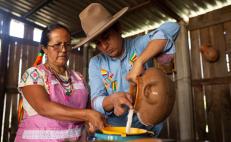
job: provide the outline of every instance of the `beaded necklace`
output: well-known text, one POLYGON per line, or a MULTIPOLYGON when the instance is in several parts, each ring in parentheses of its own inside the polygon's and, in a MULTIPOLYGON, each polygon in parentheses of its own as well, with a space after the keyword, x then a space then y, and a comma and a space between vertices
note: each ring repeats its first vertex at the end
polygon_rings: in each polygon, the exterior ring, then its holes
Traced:
POLYGON ((73 89, 72 82, 70 75, 70 73, 67 69, 65 72, 67 79, 68 80, 63 79, 49 64, 47 64, 49 69, 51 72, 59 82, 63 89, 65 90, 65 94, 66 96, 70 96, 72 92, 73 89))

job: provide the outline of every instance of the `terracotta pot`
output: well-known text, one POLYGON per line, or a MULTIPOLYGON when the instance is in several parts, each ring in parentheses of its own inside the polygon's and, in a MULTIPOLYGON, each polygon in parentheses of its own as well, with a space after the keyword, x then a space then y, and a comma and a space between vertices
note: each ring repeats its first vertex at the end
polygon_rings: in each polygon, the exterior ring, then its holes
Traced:
POLYGON ((130 93, 132 94, 135 101, 134 108, 137 113, 139 119, 142 124, 147 125, 153 125, 157 124, 165 119, 170 113, 173 107, 175 100, 175 88, 174 84, 168 76, 158 69, 154 68, 148 68, 150 69, 146 70, 142 76, 137 78, 137 86, 135 87, 131 85, 130 86, 130 93))
POLYGON ((218 60, 219 56, 218 51, 214 48, 207 44, 205 44, 201 46, 200 49, 199 49, 202 54, 202 55, 206 60, 210 62, 214 62, 218 60))

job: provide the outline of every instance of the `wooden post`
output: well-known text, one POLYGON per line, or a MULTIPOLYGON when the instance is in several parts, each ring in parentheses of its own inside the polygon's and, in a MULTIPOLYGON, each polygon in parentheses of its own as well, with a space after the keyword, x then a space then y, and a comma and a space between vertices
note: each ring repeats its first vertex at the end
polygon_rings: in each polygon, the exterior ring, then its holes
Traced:
MULTIPOLYGON (((3 23, 2 27, 3 31, 1 35, 1 43, 0 47, 2 51, 1 50, 0 61, 0 127, 5 126, 4 122, 3 124, 2 122, 3 118, 4 100, 6 90, 6 86, 7 68, 8 57, 9 47, 8 49, 9 41, 9 37, 10 21, 10 17, 6 15, 2 15, 3 17, 3 23)), ((8 139, 3 137, 3 141, 7 141, 8 139)), ((1 135, 2 133, 2 128, 0 131, 1 135)), ((10 108, 5 108, 8 109, 10 108)), ((4 133, 4 130, 3 131, 4 133)))
POLYGON ((88 49, 90 48, 88 44, 85 44, 88 46, 84 46, 83 49, 83 58, 82 56, 83 60, 83 74, 85 78, 87 78, 88 66, 88 49))
POLYGON ((190 63, 190 59, 188 41, 188 31, 186 27, 186 23, 184 21, 180 21, 179 23, 181 27, 181 29, 178 38, 176 42, 176 64, 177 74, 176 78, 177 84, 177 91, 176 89, 177 97, 176 97, 178 104, 179 120, 180 136, 180 140, 193 140, 194 138, 193 125, 193 116, 192 101, 191 84, 190 63))

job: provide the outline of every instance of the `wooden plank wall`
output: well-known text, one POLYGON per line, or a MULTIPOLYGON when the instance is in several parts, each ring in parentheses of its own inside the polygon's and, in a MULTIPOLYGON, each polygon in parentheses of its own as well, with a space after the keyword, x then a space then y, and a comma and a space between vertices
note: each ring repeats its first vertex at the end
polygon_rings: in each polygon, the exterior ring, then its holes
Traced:
MULTIPOLYGON (((4 23, 0 25, 1 29, 1 50, 0 67, 1 67, 0 74, 0 80, 1 78, 0 87, 0 114, 1 126, 5 125, 4 124, 4 108, 5 108, 4 104, 5 100, 4 102, 6 87, 5 88, 6 80, 6 75, 5 77, 6 72, 8 55, 8 50, 7 46, 9 42, 8 37, 6 36, 9 32, 9 17, 1 15, 1 23, 4 23)), ((1 127, 1 135, 4 130, 3 131, 3 127, 1 127)), ((1 137, 1 141, 3 139, 2 135, 1 137)))
POLYGON ((84 64, 83 63, 83 49, 80 49, 80 51, 77 50, 70 53, 69 58, 69 68, 79 72, 82 74, 84 72, 83 69, 84 64))
POLYGON ((191 69, 193 89, 193 100, 194 114, 195 136, 197 140, 204 140, 224 142, 231 141, 231 94, 230 89, 231 80, 225 78, 230 77, 230 73, 227 68, 226 55, 231 48, 231 13, 230 8, 228 9, 226 8, 211 12, 204 15, 200 16, 190 19, 189 25, 191 41, 191 69), (212 48, 216 48, 219 52, 219 60, 212 63, 207 61, 200 55, 199 48, 202 44, 210 44, 212 48), (217 18, 218 13, 221 18, 217 19, 217 18), (203 21, 207 21, 207 23, 203 25, 203 21), (216 80, 220 80, 219 84, 216 80), (218 24, 217 20, 220 20, 218 24))

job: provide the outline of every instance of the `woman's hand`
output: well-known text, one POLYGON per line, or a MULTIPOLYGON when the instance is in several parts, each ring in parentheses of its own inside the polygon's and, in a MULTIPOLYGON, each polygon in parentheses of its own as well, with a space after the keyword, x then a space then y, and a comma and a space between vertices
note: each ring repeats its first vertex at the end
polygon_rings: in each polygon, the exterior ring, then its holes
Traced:
POLYGON ((94 133, 97 129, 89 122, 88 122, 84 125, 86 125, 87 131, 87 132, 91 134, 92 133, 94 133))
POLYGON ((105 125, 105 120, 103 116, 98 112, 90 109, 86 109, 85 112, 85 114, 87 122, 86 122, 88 125, 88 131, 90 132, 94 132, 95 130, 102 129, 105 125))
POLYGON ((110 96, 111 97, 111 101, 113 104, 114 110, 114 114, 117 116, 119 116, 125 113, 125 112, 126 111, 124 107, 126 104, 129 108, 133 108, 132 103, 132 96, 131 98, 130 94, 123 92, 117 92, 110 96))
POLYGON ((133 65, 132 69, 131 69, 127 75, 126 79, 131 82, 131 83, 136 84, 136 80, 138 76, 142 74, 144 72, 144 68, 142 62, 141 63, 138 59, 133 65))

